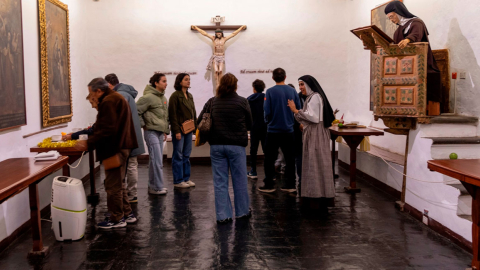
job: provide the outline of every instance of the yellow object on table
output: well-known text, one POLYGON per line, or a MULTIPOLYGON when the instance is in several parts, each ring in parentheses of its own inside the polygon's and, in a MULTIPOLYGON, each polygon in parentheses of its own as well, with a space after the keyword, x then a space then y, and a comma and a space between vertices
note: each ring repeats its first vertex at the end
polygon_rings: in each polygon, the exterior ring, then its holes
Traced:
POLYGON ((46 148, 50 148, 67 147, 73 147, 78 142, 75 140, 71 140, 60 142, 52 142, 51 138, 50 137, 45 139, 37 145, 39 146, 37 147, 46 148))
POLYGON ((364 140, 361 142, 360 147, 360 151, 366 152, 370 151, 371 148, 370 141, 368 136, 365 136, 364 140))

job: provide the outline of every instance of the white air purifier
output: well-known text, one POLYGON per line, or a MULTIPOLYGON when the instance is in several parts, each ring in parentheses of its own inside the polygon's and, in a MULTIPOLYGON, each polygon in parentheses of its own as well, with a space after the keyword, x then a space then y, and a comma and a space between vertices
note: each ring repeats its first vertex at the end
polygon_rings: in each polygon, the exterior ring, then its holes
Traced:
POLYGON ((52 225, 57 241, 72 241, 81 239, 84 235, 85 231, 87 216, 87 205, 85 193, 82 181, 78 179, 63 176, 59 176, 54 178, 52 186, 51 212, 52 216, 52 225))

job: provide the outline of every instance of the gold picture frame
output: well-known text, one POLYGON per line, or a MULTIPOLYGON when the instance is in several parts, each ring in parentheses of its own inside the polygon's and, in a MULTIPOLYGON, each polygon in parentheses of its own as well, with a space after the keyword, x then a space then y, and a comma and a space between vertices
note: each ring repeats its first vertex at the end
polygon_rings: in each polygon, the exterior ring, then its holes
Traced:
POLYGON ((70 55, 69 28, 69 13, 67 5, 57 0, 38 0, 39 10, 40 50, 41 76, 41 93, 42 115, 42 126, 47 127, 71 121, 73 116, 71 82, 70 55))

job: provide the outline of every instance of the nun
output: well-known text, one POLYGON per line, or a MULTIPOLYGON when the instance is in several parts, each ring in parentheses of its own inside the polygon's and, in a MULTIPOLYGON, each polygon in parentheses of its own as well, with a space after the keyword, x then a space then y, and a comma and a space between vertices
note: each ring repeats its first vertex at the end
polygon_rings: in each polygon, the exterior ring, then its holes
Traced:
POLYGON ((307 96, 302 109, 298 110, 292 100, 288 100, 288 106, 294 114, 295 118, 303 127, 303 142, 302 171, 300 196, 308 198, 335 198, 334 180, 332 169, 332 163, 330 151, 330 133, 328 129, 334 120, 334 116, 332 108, 323 90, 315 78, 309 75, 306 75, 299 78, 299 87, 303 95, 307 96))
MULTIPOLYGON (((410 43, 417 42, 429 42, 427 27, 423 21, 408 11, 405 5, 399 1, 391 1, 385 8, 385 13, 388 19, 393 23, 399 25, 394 35, 394 42, 399 45, 402 50, 410 43)), ((428 111, 428 115, 439 115, 441 111, 442 95, 440 72, 434 57, 429 43, 428 47, 427 66, 427 89, 428 111)))

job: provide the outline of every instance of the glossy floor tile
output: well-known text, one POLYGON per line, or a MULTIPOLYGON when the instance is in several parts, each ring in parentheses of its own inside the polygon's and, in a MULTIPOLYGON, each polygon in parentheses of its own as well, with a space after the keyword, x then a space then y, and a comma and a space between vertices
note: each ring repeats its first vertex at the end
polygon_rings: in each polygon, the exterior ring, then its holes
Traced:
MULTIPOLYGON (((180 191, 174 190, 170 164, 166 162, 165 175, 169 192, 166 196, 155 196, 147 194, 147 165, 139 164, 139 202, 133 206, 139 222, 124 229, 101 231, 94 226, 102 220, 106 211, 106 196, 102 184, 103 175, 97 174, 97 183, 101 198, 100 204, 94 207, 89 206, 86 235, 82 240, 69 243, 56 242, 49 222, 42 221, 44 243, 50 247, 52 253, 41 262, 27 262, 26 256, 31 247, 31 233, 25 234, 0 255, 0 269, 201 269, 450 269, 465 269, 471 261, 471 255, 408 216, 394 209, 394 199, 358 179, 362 192, 355 195, 347 195, 342 188, 348 184, 346 171, 340 170, 340 178, 336 182, 337 195, 334 207, 329 208, 328 214, 315 210, 305 210, 296 196, 285 194, 280 191, 267 195, 259 193, 255 188, 262 182, 249 180, 249 187, 253 217, 249 220, 239 220, 227 225, 216 225, 214 209, 214 197, 211 168, 207 165, 192 165, 192 180, 197 184, 195 188, 180 191)), ((260 166, 259 180, 264 176, 260 166)))

